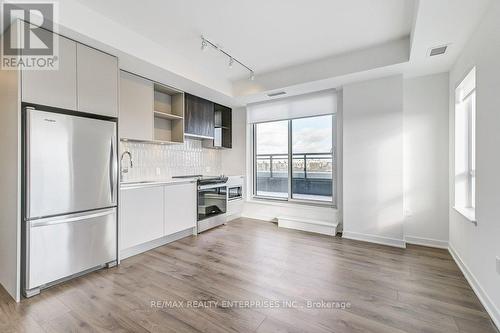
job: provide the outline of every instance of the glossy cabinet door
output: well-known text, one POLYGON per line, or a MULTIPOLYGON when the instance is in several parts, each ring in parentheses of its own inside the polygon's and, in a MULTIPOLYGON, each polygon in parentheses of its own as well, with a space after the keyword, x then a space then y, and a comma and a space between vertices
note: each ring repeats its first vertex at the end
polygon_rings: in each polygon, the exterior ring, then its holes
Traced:
POLYGON ((120 192, 120 241, 120 249, 122 250, 154 240, 160 238, 164 235, 164 190, 162 186, 154 187, 142 187, 123 189, 120 192))
POLYGON ((214 112, 214 103, 199 97, 185 93, 185 134, 188 135, 204 138, 214 138, 214 129, 215 125, 214 112))
POLYGON ((77 48, 77 83, 78 111, 107 116, 114 117, 118 117, 118 59, 115 57, 84 45, 78 43, 77 48))
POLYGON ((222 117, 222 147, 227 148, 232 148, 232 109, 227 107, 223 106, 222 117))
POLYGON ((170 235, 196 226, 197 216, 197 192, 196 183, 188 183, 186 184, 178 184, 168 185, 164 187, 165 217, 165 235, 170 235))
POLYGON ((153 140, 153 126, 154 119, 153 115, 154 101, 154 93, 153 82, 127 72, 120 71, 120 103, 119 120, 120 138, 140 140, 153 140))
POLYGON ((214 103, 214 120, 215 118, 214 139, 212 140, 203 140, 203 146, 207 148, 232 148, 232 109, 228 107, 214 103))
MULTIPOLYGON (((41 105, 73 110, 77 110, 77 57, 76 53, 77 43, 64 37, 54 34, 54 38, 58 38, 59 45, 58 66, 58 70, 26 70, 22 71, 22 101, 41 105)), ((40 29, 40 33, 49 34, 54 33, 40 29)))

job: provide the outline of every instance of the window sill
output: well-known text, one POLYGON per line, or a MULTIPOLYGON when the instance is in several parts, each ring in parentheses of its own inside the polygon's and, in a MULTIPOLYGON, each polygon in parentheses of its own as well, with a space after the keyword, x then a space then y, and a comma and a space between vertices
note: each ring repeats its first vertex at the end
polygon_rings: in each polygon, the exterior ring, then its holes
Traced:
POLYGON ((253 203, 263 204, 275 206, 299 206, 303 207, 305 206, 311 208, 317 207, 326 208, 337 209, 337 207, 331 203, 314 202, 308 201, 301 201, 297 200, 289 201, 285 199, 271 198, 266 198, 253 196, 248 202, 253 203))
POLYGON ((477 223, 475 215, 475 210, 474 208, 458 207, 454 206, 453 208, 459 213, 463 216, 469 221, 474 224, 477 225, 477 223))

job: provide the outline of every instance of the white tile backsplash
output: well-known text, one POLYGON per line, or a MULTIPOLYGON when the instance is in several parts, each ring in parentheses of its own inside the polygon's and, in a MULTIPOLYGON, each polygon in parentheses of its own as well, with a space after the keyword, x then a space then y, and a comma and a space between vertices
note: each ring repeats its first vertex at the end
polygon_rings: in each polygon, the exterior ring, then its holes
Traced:
MULTIPOLYGON (((184 144, 172 145, 160 145, 148 143, 132 142, 121 142, 121 153, 127 150, 132 154, 133 162, 133 168, 129 168, 129 172, 123 175, 123 181, 165 180, 173 176, 192 175, 196 174, 209 175, 218 175, 222 173, 222 164, 221 151, 214 149, 209 149, 203 148, 201 140, 186 139, 184 144)), ((128 167, 128 156, 124 156, 123 164, 128 167)))

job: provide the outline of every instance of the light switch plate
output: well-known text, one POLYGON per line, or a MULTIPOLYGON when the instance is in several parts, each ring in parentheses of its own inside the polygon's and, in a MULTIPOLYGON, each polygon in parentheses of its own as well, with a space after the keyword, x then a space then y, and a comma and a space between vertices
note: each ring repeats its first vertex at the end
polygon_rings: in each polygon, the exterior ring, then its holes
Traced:
POLYGON ((499 275, 500 273, 500 257, 496 257, 496 270, 499 275))

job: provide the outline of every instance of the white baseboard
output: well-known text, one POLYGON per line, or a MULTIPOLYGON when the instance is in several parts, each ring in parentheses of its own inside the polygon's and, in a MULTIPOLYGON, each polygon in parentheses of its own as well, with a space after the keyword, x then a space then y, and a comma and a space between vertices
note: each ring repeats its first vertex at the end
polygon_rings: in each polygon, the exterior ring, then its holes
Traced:
POLYGON ((474 275, 469 269, 467 265, 463 262, 461 258, 451 244, 449 244, 448 250, 462 272, 468 282, 491 318, 494 323, 499 330, 500 328, 500 311, 491 300, 474 275))
POLYGON ((342 237, 348 239, 363 241, 368 242, 385 245, 401 248, 406 248, 406 242, 403 240, 385 237, 373 235, 359 233, 347 231, 343 231, 342 237))
POLYGON ((243 212, 241 215, 241 217, 258 220, 269 222, 276 222, 276 220, 275 216, 268 215, 250 214, 243 212))
POLYGON ((241 213, 235 213, 237 214, 228 215, 226 221, 229 222, 239 218, 243 216, 242 215, 241 213))
POLYGON ((293 217, 279 216, 278 219, 278 226, 282 228, 286 228, 327 235, 331 236, 335 236, 337 231, 337 224, 327 222, 308 219, 297 217, 293 217))
POLYGON ((431 247, 435 248, 448 249, 448 241, 439 240, 427 238, 418 237, 410 236, 405 236, 405 242, 409 244, 419 245, 424 246, 431 247))
POLYGON ((193 235, 193 228, 188 228, 188 229, 163 237, 157 239, 152 241, 134 246, 126 249, 122 249, 120 252, 120 261, 125 259, 139 254, 167 244, 186 237, 193 235))

